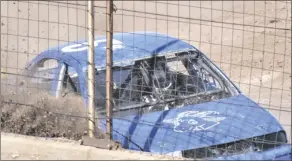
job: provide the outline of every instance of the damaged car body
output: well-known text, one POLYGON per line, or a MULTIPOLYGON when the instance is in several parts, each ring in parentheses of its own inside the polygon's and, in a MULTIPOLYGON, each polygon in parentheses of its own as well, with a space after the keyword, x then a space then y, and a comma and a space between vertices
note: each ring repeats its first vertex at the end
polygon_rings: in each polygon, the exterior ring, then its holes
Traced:
MULTIPOLYGON (((134 150, 198 159, 204 159, 208 158, 228 160, 241 159, 268 159, 291 160, 291 145, 287 143, 286 133, 280 123, 267 111, 242 93, 218 67, 199 50, 193 46, 178 39, 158 33, 148 32, 136 32, 132 33, 113 33, 113 132, 112 136, 114 140, 120 142, 124 148, 134 150)), ((44 87, 53 95, 64 98, 71 94, 79 95, 87 102, 87 89, 86 85, 87 69, 87 53, 88 45, 86 41, 77 41, 50 49, 42 53, 31 61, 27 67, 32 81, 39 86, 44 87), (52 62, 54 66, 44 67, 52 62)), ((95 48, 96 80, 95 84, 96 88, 95 104, 97 113, 103 118, 105 117, 105 89, 106 41, 104 36, 98 36, 94 42, 95 48)), ((106 130, 105 119, 101 119, 99 128, 106 130)))

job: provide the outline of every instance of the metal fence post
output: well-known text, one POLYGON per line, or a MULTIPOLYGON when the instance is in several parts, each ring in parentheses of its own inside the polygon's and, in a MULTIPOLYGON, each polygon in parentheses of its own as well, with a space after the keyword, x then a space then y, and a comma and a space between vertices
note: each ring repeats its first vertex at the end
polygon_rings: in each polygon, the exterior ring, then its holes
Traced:
POLYGON ((107 2, 106 17, 106 37, 107 41, 106 46, 107 44, 106 51, 106 110, 107 114, 106 125, 107 130, 106 131, 106 135, 108 139, 112 140, 112 108, 111 104, 112 100, 112 47, 113 29, 113 2, 112 0, 108 0, 107 2))
POLYGON ((89 137, 94 137, 95 129, 95 106, 94 102, 95 90, 95 72, 94 53, 94 9, 93 5, 94 1, 93 0, 89 0, 88 3, 88 46, 89 44, 88 53, 88 98, 88 119, 89 117, 88 124, 89 129, 88 133, 89 137))

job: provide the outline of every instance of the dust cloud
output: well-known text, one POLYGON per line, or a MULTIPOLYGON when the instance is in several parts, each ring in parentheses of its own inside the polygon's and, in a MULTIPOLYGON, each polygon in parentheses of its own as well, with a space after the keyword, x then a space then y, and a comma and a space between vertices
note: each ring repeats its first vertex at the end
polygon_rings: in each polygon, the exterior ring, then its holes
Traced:
MULTIPOLYGON (((32 136, 53 138, 60 137, 72 140, 80 140, 82 136, 87 134, 88 125, 86 117, 86 110, 84 102, 81 97, 75 96, 68 96, 65 98, 62 97, 59 99, 50 95, 46 92, 42 90, 38 90, 22 85, 15 88, 13 86, 1 83, 1 108, 2 112, 1 119, 1 132, 13 133, 32 136)), ((99 129, 97 129, 96 134, 101 138, 103 135, 99 129)))

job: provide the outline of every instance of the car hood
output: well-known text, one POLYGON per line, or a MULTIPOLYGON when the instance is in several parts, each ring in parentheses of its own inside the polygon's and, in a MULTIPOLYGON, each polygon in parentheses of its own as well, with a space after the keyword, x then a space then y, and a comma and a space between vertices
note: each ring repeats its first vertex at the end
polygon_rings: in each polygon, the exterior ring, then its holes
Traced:
MULTIPOLYGON (((211 146, 235 141, 262 135, 283 130, 282 127, 278 122, 270 113, 252 101, 241 93, 240 95, 211 102, 194 105, 190 105, 170 110, 148 113, 140 116, 136 115, 119 118, 115 117, 113 120, 113 139, 120 142, 124 148, 163 154, 172 152, 211 146)), ((105 129, 105 120, 101 120, 101 128, 105 129)))

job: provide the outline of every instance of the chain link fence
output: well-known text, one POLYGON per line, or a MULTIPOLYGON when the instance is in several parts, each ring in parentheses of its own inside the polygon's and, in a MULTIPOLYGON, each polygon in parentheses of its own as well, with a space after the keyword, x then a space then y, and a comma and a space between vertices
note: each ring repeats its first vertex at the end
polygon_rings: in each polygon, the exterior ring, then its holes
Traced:
MULTIPOLYGON (((112 109, 112 116, 106 120, 106 51, 106 36, 108 22, 106 18, 106 1, 94 1, 95 68, 95 92, 96 122, 95 137, 104 138, 106 131, 106 122, 111 124, 113 140, 120 142, 125 149, 129 149, 181 157, 199 159, 222 156, 239 155, 242 159, 268 158, 274 148, 277 155, 277 150, 291 143, 291 1, 114 1, 113 14, 113 32, 112 49, 113 57, 110 101, 112 109), (253 154, 258 150, 261 154, 253 154)), ((64 137, 77 140, 88 133, 88 111, 86 107, 88 99, 87 79, 88 21, 88 9, 86 1, 1 1, 1 81, 2 109, 1 126, 3 131, 45 137, 64 137), (30 66, 25 67, 30 62, 30 66)))

